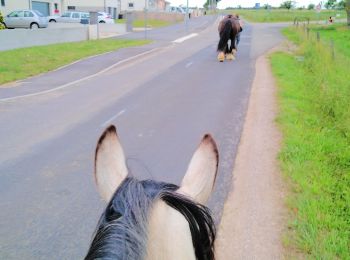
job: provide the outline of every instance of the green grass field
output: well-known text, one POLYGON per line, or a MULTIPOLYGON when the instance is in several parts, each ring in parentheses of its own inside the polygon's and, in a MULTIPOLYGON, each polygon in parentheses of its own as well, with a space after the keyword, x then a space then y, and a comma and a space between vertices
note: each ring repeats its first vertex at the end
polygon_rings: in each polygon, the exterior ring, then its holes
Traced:
POLYGON ((271 56, 271 63, 279 88, 279 97, 280 111, 278 122, 283 132, 284 140, 279 158, 283 172, 290 185, 290 192, 287 203, 290 210, 290 220, 289 227, 284 240, 286 246, 297 255, 301 253, 308 259, 349 259, 350 255, 350 131, 350 54, 343 49, 349 42, 349 31, 344 31, 346 26, 335 26, 334 29, 322 27, 311 29, 320 31, 322 41, 318 43, 315 37, 307 37, 303 30, 288 28, 284 32, 291 40, 298 44, 299 48, 295 55, 284 53, 276 53, 271 56), (328 42, 330 38, 334 38, 336 55, 333 60, 328 42))
POLYGON ((347 26, 337 25, 333 25, 329 26, 315 26, 311 27, 311 31, 316 32, 318 31, 322 40, 330 42, 330 40, 333 40, 337 50, 343 54, 350 58, 350 31, 347 26))
POLYGON ((336 17, 336 19, 342 19, 346 18, 346 12, 343 10, 322 10, 319 14, 314 10, 300 10, 292 9, 294 10, 278 9, 273 9, 269 10, 263 9, 256 10, 250 9, 233 9, 229 10, 225 10, 225 13, 237 13, 243 18, 250 22, 284 22, 293 21, 297 16, 301 20, 307 20, 305 19, 316 20, 321 20, 326 21, 331 16, 336 17))
POLYGON ((141 45, 149 43, 151 41, 122 40, 104 39, 102 40, 86 41, 82 42, 58 44, 18 49, 6 51, 0 51, 0 84, 22 79, 45 72, 50 71, 59 67, 80 59, 86 57, 111 51, 114 51, 123 48, 141 45))
MULTIPOLYGON (((171 22, 167 21, 153 19, 149 19, 148 21, 147 19, 147 27, 150 28, 156 28, 168 26, 172 24, 171 22)), ((133 27, 144 27, 145 25, 145 21, 143 20, 134 20, 133 23, 133 27)), ((116 19, 116 23, 126 23, 126 20, 124 19, 116 19)))

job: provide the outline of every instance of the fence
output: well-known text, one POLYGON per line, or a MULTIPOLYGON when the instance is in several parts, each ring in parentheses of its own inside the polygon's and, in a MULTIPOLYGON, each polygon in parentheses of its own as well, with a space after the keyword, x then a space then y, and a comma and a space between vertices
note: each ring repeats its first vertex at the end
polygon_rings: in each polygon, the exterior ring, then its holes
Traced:
MULTIPOLYGON (((184 19, 184 14, 177 13, 159 12, 147 12, 147 19, 152 19, 166 21, 170 22, 183 21, 184 19)), ((133 18, 139 20, 144 20, 145 16, 145 12, 140 11, 131 12, 133 13, 133 18)))
POLYGON ((294 26, 301 28, 304 32, 305 36, 306 36, 307 40, 311 40, 315 39, 317 42, 317 43, 326 45, 327 48, 329 48, 332 58, 335 59, 335 54, 334 41, 335 40, 331 39, 327 42, 323 40, 321 40, 320 33, 319 31, 315 31, 313 36, 311 33, 311 31, 309 25, 309 20, 301 21, 296 18, 294 21, 294 26))
POLYGON ((124 24, 101 24, 97 25, 65 24, 54 23, 56 24, 50 24, 48 28, 35 30, 24 29, 0 30, 0 51, 28 47, 61 43, 82 41, 108 37, 126 33, 126 28, 124 24))

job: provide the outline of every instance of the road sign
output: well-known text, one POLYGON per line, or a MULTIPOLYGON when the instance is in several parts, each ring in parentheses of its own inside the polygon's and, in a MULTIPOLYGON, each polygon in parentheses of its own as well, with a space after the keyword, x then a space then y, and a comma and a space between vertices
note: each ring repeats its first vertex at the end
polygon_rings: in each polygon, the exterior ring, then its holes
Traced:
POLYGON ((315 9, 317 10, 315 11, 319 13, 321 10, 321 3, 319 3, 316 7, 315 9))

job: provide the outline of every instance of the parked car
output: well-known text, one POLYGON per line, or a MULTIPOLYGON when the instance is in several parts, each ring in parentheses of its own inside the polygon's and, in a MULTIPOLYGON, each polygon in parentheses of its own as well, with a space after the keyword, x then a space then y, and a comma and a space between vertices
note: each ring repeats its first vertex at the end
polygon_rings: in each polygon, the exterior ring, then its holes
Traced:
POLYGON ((89 13, 85 12, 71 11, 73 12, 67 12, 60 16, 48 16, 48 17, 49 22, 53 22, 70 23, 80 23, 81 19, 84 19, 89 18, 89 13))
POLYGON ((45 28, 48 26, 48 22, 47 18, 38 11, 36 10, 17 10, 19 11, 14 11, 4 17, 4 25, 8 28, 28 28, 32 29, 45 28))
POLYGON ((109 13, 103 12, 98 12, 98 21, 99 23, 103 23, 114 24, 115 22, 111 15, 109 13))
POLYGON ((186 12, 182 7, 170 6, 169 11, 170 12, 185 14, 186 12))
MULTIPOLYGON (((85 20, 89 20, 90 16, 88 12, 84 12, 72 11, 71 12, 67 12, 65 13, 61 16, 49 16, 48 18, 49 22, 53 22, 72 23, 80 23, 82 19, 85 20)), ((101 23, 114 23, 114 19, 112 19, 111 15, 105 12, 98 12, 98 22, 101 23)))

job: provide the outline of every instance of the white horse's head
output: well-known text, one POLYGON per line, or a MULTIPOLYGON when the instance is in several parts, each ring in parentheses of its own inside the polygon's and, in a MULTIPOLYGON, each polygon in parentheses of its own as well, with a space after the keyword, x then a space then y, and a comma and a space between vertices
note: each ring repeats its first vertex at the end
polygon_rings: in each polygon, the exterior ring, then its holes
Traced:
POLYGON ((105 211, 101 217, 86 259, 162 259, 166 260, 207 259, 214 259, 214 250, 215 228, 209 210, 204 206, 212 191, 216 178, 218 163, 218 151, 213 138, 209 135, 205 135, 193 156, 180 186, 151 180, 138 181, 130 177, 125 162, 125 156, 114 126, 109 126, 99 139, 95 156, 95 179, 100 195, 105 201, 109 202, 105 211))

